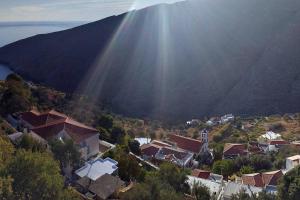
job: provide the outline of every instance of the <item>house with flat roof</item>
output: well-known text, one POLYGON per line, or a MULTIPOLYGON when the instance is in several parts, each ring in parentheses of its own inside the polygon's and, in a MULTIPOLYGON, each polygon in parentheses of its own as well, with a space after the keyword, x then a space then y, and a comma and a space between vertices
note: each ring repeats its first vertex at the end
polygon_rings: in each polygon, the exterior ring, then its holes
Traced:
POLYGON ((117 173, 118 167, 117 168, 118 162, 110 158, 104 158, 106 159, 97 158, 99 159, 89 161, 85 163, 85 165, 81 168, 75 171, 75 174, 81 178, 86 177, 94 181, 95 181, 99 178, 105 174, 113 174, 117 173))
POLYGON ((20 123, 26 128, 38 135, 47 141, 55 139, 66 140, 72 140, 78 147, 83 159, 87 159, 99 153, 99 132, 95 129, 78 122, 71 118, 63 114, 53 110, 48 111, 43 113, 33 110, 32 111, 26 112, 20 114, 20 123))

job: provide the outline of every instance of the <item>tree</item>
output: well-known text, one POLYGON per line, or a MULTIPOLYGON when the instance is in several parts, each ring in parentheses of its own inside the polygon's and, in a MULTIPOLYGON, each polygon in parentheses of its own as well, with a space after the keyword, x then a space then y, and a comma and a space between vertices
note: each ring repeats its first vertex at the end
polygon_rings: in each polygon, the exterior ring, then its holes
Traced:
POLYGON ((132 190, 126 193, 122 199, 127 200, 175 200, 179 200, 183 199, 181 194, 175 191, 170 185, 162 183, 160 179, 158 177, 154 176, 147 176, 147 177, 144 183, 140 183, 135 186, 132 190))
POLYGON ((74 188, 69 187, 65 189, 62 194, 59 200, 82 200, 81 196, 80 195, 74 188))
POLYGON ((18 76, 14 74, 11 74, 6 78, 5 83, 5 90, 0 101, 1 109, 2 114, 6 115, 7 114, 23 111, 30 109, 31 105, 31 93, 30 89, 24 81, 18 76))
POLYGON ((276 199, 276 195, 268 193, 264 190, 261 192, 255 195, 249 195, 243 188, 238 194, 234 194, 231 198, 231 200, 272 200, 276 199))
POLYGON ((158 172, 158 177, 162 180, 160 181, 165 182, 174 188, 175 191, 179 191, 185 193, 186 193, 189 191, 189 187, 186 181, 187 181, 187 173, 173 164, 169 163, 164 163, 160 165, 160 169, 158 172))
POLYGON ((220 144, 217 144, 213 149, 214 160, 221 160, 223 155, 223 153, 224 145, 220 144))
POLYGON ((18 148, 22 148, 26 150, 30 150, 34 152, 37 151, 42 152, 46 151, 46 146, 41 143, 30 136, 28 135, 24 135, 21 140, 17 145, 18 148))
POLYGON ((241 174, 247 174, 254 173, 255 172, 253 168, 250 166, 243 166, 240 171, 241 174))
POLYGON ((192 187, 191 189, 191 193, 194 197, 195 195, 196 200, 210 200, 211 198, 209 189, 205 186, 201 184, 198 182, 194 182, 192 187))
POLYGON ((111 142, 111 135, 105 128, 101 127, 97 127, 98 130, 100 134, 99 138, 102 140, 104 140, 110 142, 111 142))
POLYGON ((111 136, 111 140, 113 143, 122 144, 123 142, 123 138, 124 140, 125 134, 126 134, 124 129, 120 127, 116 126, 115 125, 112 129, 111 136))
POLYGON ((128 145, 131 152, 137 155, 140 155, 141 153, 140 147, 140 143, 138 141, 134 140, 129 140, 128 145))
POLYGON ((111 115, 102 115, 97 121, 97 125, 102 127, 108 130, 109 128, 110 130, 113 126, 113 119, 111 115))
POLYGON ((208 166, 212 165, 213 161, 213 157, 212 157, 211 153, 206 151, 207 152, 203 152, 199 154, 196 158, 196 159, 199 163, 201 165, 210 165, 208 166))
POLYGON ((269 156, 261 155, 252 155, 250 159, 251 165, 255 171, 263 170, 267 170, 272 168, 272 164, 271 159, 269 156))
POLYGON ((72 167, 76 167, 80 165, 80 161, 81 155, 79 151, 77 149, 73 141, 71 140, 66 140, 63 142, 60 140, 54 140, 50 142, 51 149, 54 155, 55 159, 56 159, 60 162, 63 167, 68 167, 68 166, 72 167))
POLYGON ((2 136, 0 136, 0 170, 5 167, 7 163, 9 163, 12 158, 12 156, 15 150, 13 145, 12 144, 6 137, 2 136))
POLYGON ((253 198, 252 198, 246 193, 245 189, 242 189, 239 193, 232 195, 231 200, 253 200, 253 198))
POLYGON ((225 178, 231 175, 234 171, 234 162, 231 160, 220 160, 215 162, 214 161, 213 168, 213 172, 217 174, 222 174, 225 178))
POLYGON ((58 164, 50 155, 46 153, 32 152, 23 150, 19 150, 7 167, 7 171, 11 176, 13 180, 12 184, 14 193, 15 199, 31 199, 29 200, 41 199, 46 200, 59 199, 62 191, 63 185, 63 179, 60 173, 60 169, 58 164))
POLYGON ((139 164, 134 157, 124 153, 120 153, 122 154, 119 154, 116 160, 118 161, 118 169, 119 175, 122 180, 129 181, 138 179, 141 173, 141 169, 139 165, 139 164))
POLYGON ((3 200, 9 200, 13 198, 13 192, 12 185, 13 179, 10 177, 0 177, 0 199, 3 200))
POLYGON ((284 176, 280 181, 280 182, 278 186, 278 197, 279 199, 292 200, 296 200, 300 199, 300 167, 298 167, 296 168, 284 175, 284 176))

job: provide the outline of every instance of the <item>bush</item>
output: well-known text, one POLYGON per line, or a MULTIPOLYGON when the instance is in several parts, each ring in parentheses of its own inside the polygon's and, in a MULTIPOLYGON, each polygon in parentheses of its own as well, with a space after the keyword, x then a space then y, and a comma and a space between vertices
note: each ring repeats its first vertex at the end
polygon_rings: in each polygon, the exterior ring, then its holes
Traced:
POLYGON ((213 136, 213 141, 217 143, 221 141, 223 140, 221 139, 223 139, 221 134, 217 134, 213 136))

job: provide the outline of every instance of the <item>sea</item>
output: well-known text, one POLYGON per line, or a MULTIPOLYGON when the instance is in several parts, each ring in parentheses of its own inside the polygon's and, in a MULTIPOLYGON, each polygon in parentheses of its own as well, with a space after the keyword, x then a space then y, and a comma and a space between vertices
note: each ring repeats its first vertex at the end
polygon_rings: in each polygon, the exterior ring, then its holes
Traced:
MULTIPOLYGON (((83 24, 87 22, 0 22, 0 48, 13 42, 33 36, 38 34, 42 34, 60 31, 75 27, 83 24)), ((7 76, 8 75, 12 73, 12 71, 6 65, 0 64, 0 80, 4 80, 7 76)))

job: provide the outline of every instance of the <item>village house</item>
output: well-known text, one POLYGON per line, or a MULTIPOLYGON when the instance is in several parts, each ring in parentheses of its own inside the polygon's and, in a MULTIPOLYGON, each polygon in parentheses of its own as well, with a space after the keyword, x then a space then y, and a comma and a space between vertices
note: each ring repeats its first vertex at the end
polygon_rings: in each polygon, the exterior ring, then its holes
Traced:
POLYGON ((249 185, 246 185, 238 183, 232 182, 228 182, 224 188, 223 197, 224 200, 231 200, 233 195, 235 195, 239 193, 239 192, 243 190, 246 194, 251 195, 249 196, 255 195, 263 191, 264 190, 260 187, 257 187, 249 185))
POLYGON ((223 154, 223 159, 233 159, 239 156, 247 156, 248 154, 248 152, 246 148, 246 145, 242 144, 236 144, 230 143, 226 143, 224 147, 223 154))
POLYGON ((104 158, 106 159, 97 158, 99 159, 89 161, 85 163, 85 165, 81 168, 75 171, 75 173, 78 177, 82 178, 86 177, 94 181, 95 181, 105 174, 114 175, 118 173, 118 169, 117 164, 118 166, 118 162, 110 158, 104 158))
POLYGON ((192 189, 195 184, 199 184, 204 186, 208 188, 211 195, 216 197, 220 197, 219 196, 222 190, 222 184, 221 182, 217 182, 213 180, 200 178, 193 176, 187 176, 188 179, 187 182, 192 189))
POLYGON ((170 143, 174 144, 175 147, 179 148, 192 153, 196 155, 200 154, 202 152, 208 151, 208 137, 208 132, 203 132, 203 135, 201 135, 201 140, 199 140, 191 138, 178 135, 174 134, 169 134, 167 139, 170 143), (207 144, 207 145, 203 145, 206 144, 207 144))
POLYGON ((197 155, 202 152, 208 151, 208 132, 203 130, 200 134, 201 140, 194 139, 192 138, 181 136, 173 134, 170 134, 165 142, 154 140, 151 143, 145 144, 140 147, 142 156, 142 158, 146 160, 150 160, 154 159, 160 161, 168 161, 173 163, 181 167, 189 167, 194 165, 193 159, 194 155, 197 155))
POLYGON ((114 197, 118 195, 118 192, 124 188, 125 188, 125 182, 123 181, 118 177, 107 174, 105 174, 99 178, 95 180, 90 180, 89 178, 85 177, 82 178, 77 181, 77 190, 82 193, 85 197, 86 199, 105 200, 110 199, 114 199, 114 197))
POLYGON ((46 112, 41 113, 34 110, 20 114, 20 124, 25 127, 24 132, 32 132, 38 135, 42 138, 48 141, 53 139, 68 140, 72 140, 78 147, 83 159, 87 159, 98 154, 99 150, 99 132, 95 129, 78 122, 67 116, 61 113, 57 112, 53 110, 46 112))
POLYGON ((300 165, 300 155, 296 155, 294 156, 293 156, 286 158, 286 171, 289 171, 300 165))
POLYGON ((270 140, 268 143, 268 148, 266 149, 268 153, 269 152, 276 152, 281 148, 285 146, 289 145, 291 144, 287 141, 280 139, 278 140, 270 140))
POLYGON ((143 159, 148 160, 153 160, 153 159, 161 161, 168 161, 173 163, 181 167, 187 167, 191 166, 193 159, 193 154, 189 152, 185 151, 181 149, 174 148, 170 145, 166 143, 154 140, 149 144, 145 144, 140 147, 143 159))
POLYGON ((271 140, 276 140, 281 139, 281 135, 273 132, 274 131, 268 131, 264 134, 262 135, 258 138, 258 141, 262 142, 266 142, 266 143, 271 140))
POLYGON ((260 174, 260 173, 247 174, 243 174, 242 179, 242 183, 245 185, 249 185, 257 187, 261 187, 264 188, 268 186, 277 186, 279 179, 283 176, 283 172, 280 170, 275 170, 277 171, 265 172, 260 174))
POLYGON ((157 153, 156 152, 155 158, 158 160, 168 161, 173 163, 181 167, 190 167, 192 164, 193 158, 193 154, 189 152, 178 149, 175 149, 171 147, 161 147, 157 153))
POLYGON ((197 169, 194 169, 192 172, 191 176, 192 176, 203 179, 210 180, 215 182, 222 183, 223 179, 223 176, 221 175, 212 173, 209 171, 197 169))
POLYGON ((235 118, 233 114, 227 114, 223 116, 222 116, 220 120, 220 123, 223 124, 233 121, 234 121, 235 118))
POLYGON ((186 122, 186 125, 189 126, 195 126, 199 125, 200 121, 201 120, 196 119, 192 119, 192 120, 186 122))

